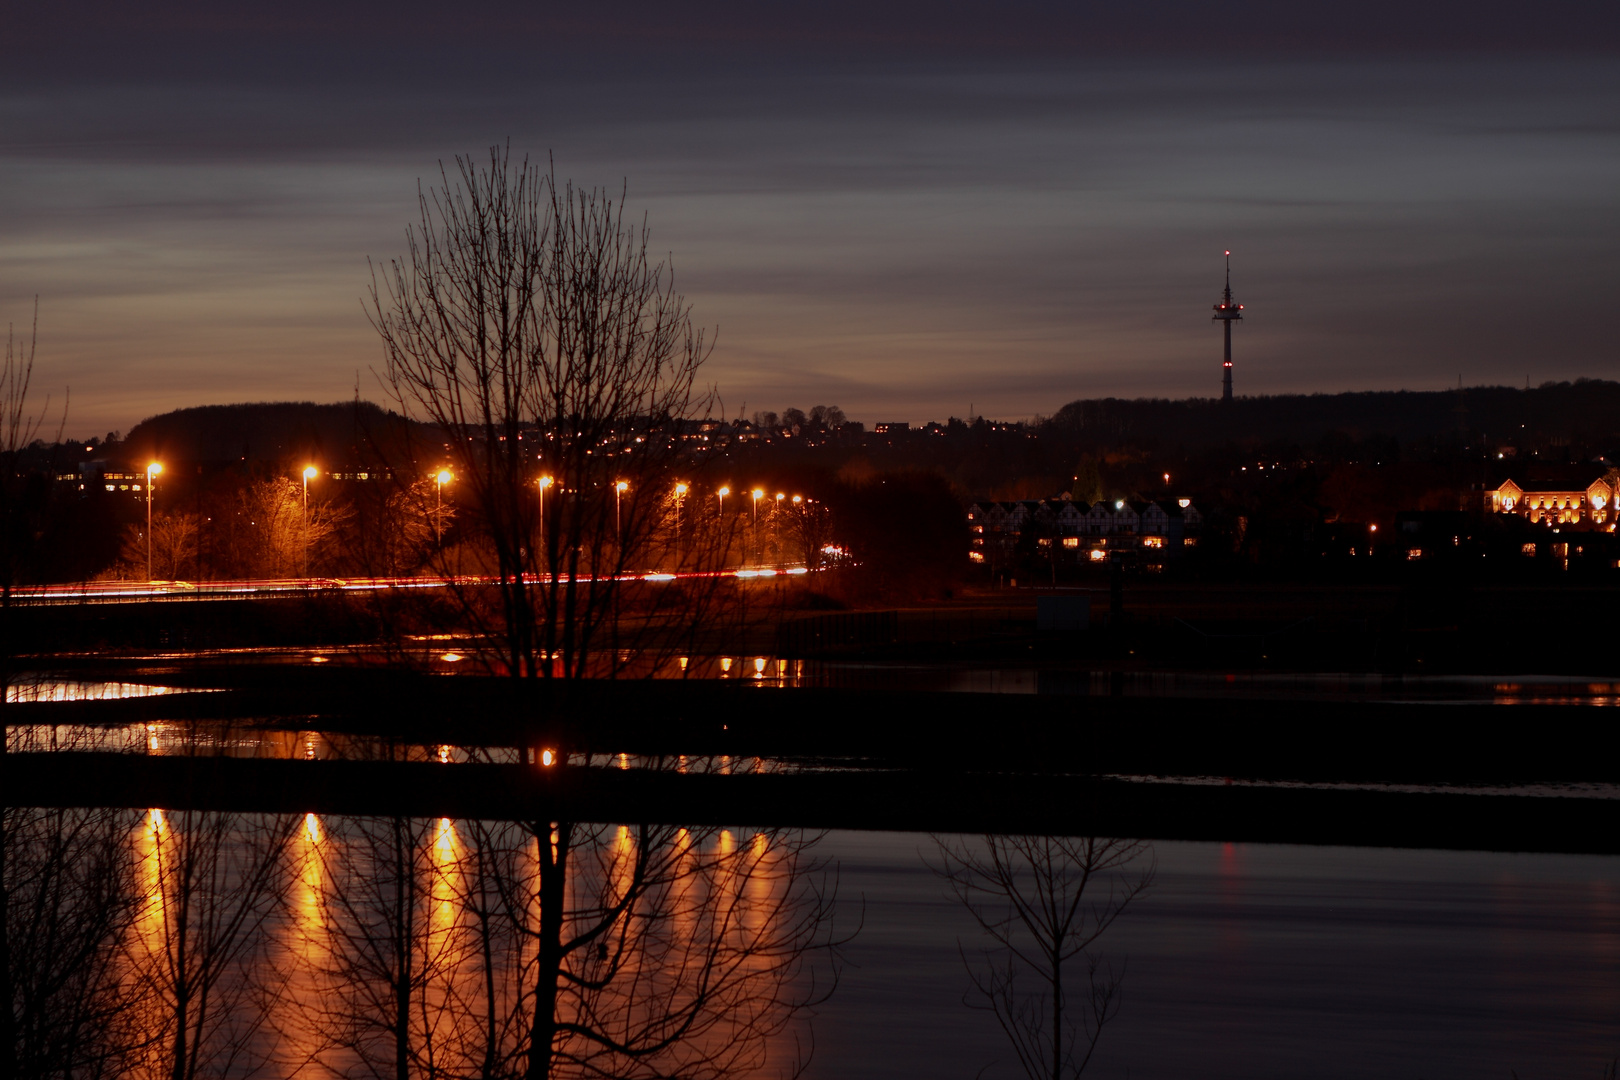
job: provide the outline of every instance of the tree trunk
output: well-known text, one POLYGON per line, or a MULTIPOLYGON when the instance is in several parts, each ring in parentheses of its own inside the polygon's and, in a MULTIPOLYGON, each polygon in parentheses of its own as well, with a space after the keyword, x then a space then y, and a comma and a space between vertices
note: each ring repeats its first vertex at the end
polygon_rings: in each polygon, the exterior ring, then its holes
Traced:
POLYGON ((396 817, 392 822, 394 849, 394 868, 396 873, 394 947, 395 953, 393 1030, 396 1080, 409 1080, 410 1068, 409 1024, 411 1011, 412 949, 412 934, 414 927, 414 862, 403 819, 396 817))
POLYGON ((536 823, 534 831, 539 841, 540 883, 540 939, 527 1080, 550 1080, 557 1027, 557 1004, 563 954, 562 936, 568 850, 570 828, 568 823, 558 821, 555 826, 556 843, 554 851, 545 823, 536 823))

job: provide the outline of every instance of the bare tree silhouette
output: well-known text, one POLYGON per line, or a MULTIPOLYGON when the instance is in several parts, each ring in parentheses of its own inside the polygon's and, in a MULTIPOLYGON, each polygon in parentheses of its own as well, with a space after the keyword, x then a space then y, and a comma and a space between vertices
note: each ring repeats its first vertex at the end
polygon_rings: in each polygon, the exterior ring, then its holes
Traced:
POLYGON ((407 1078, 442 1075, 493 1075, 488 1069, 468 1068, 469 1036, 457 978, 471 952, 461 928, 461 891, 456 879, 463 854, 448 820, 395 817, 329 818, 316 827, 308 857, 319 861, 318 924, 306 929, 298 954, 313 976, 313 992, 303 998, 300 1021, 315 1034, 316 1051, 305 1055, 309 1069, 343 1077, 407 1078))
POLYGON ((322 918, 314 941, 297 951, 318 975, 301 1015, 320 1049, 299 1059, 312 1074, 399 1079, 422 1077, 596 1077, 716 1080, 774 1066, 791 1075, 809 1059, 789 1032, 802 1008, 825 999, 836 983, 835 879, 811 854, 817 838, 772 831, 741 837, 729 831, 559 824, 539 843, 532 828, 513 823, 367 818, 329 820, 321 857, 322 918))
POLYGON ((116 947, 128 925, 133 905, 128 889, 129 853, 128 834, 131 813, 111 810, 73 810, 6 807, 3 826, 10 851, 4 883, 9 996, 7 1000, 8 1042, 0 1047, 0 1066, 6 1077, 111 1077, 122 1053, 128 1002, 119 993, 116 947))
POLYGON ((810 856, 817 838, 775 830, 740 838, 729 831, 538 822, 523 830, 485 830, 479 841, 498 854, 502 910, 523 945, 522 1032, 512 1054, 526 1080, 578 1077, 717 1079, 776 1064, 795 1075, 808 1060, 801 1047, 781 1061, 774 1045, 802 1009, 826 998, 836 983, 838 934, 834 924, 836 883, 810 856), (819 981, 813 959, 830 959, 831 979, 819 981))
MULTIPOLYGON (((446 441, 396 472, 425 474, 448 464, 456 503, 465 511, 456 555, 497 580, 493 590, 469 590, 464 605, 477 630, 501 648, 503 668, 514 676, 575 678, 618 673, 670 638, 667 622, 688 624, 713 606, 693 601, 697 592, 724 593, 717 578, 694 578, 681 590, 634 589, 627 581, 651 572, 716 569, 724 565, 727 546, 680 541, 685 485, 696 466, 685 450, 686 423, 710 412, 717 398, 696 383, 711 347, 673 283, 671 267, 650 257, 647 227, 627 222, 622 203, 601 192, 576 190, 497 146, 485 165, 458 156, 454 176, 441 168, 442 187, 419 195, 420 222, 407 232, 407 253, 372 281, 370 315, 386 347, 386 383, 404 414, 433 424, 446 441)), ((442 570, 468 568, 446 557, 442 570)))
POLYGON ((987 835, 979 845, 961 838, 935 838, 938 861, 931 864, 971 915, 990 944, 973 959, 964 947, 961 955, 981 1007, 991 1011, 1014 1050, 1024 1074, 1032 1080, 1060 1080, 1081 1075, 1088 1066, 1104 1027, 1119 1009, 1123 973, 1105 965, 1094 950, 1100 937, 1152 883, 1154 870, 1150 844, 1118 839, 987 835), (1084 981, 1077 993, 1074 987, 1077 965, 1082 967, 1084 981))
MULTIPOLYGON (((14 588, 30 571, 40 548, 40 523, 50 497, 49 477, 22 467, 22 452, 35 438, 50 410, 49 397, 36 412, 29 402, 37 350, 39 303, 36 295, 27 343, 18 340, 10 324, 0 374, 0 716, 11 697, 16 639, 13 612, 14 588)), ((22 1035, 15 1005, 20 987, 13 982, 12 927, 9 887, 0 890, 0 992, 9 1006, 0 1015, 0 1057, 7 1057, 4 1048, 16 1047, 22 1035)), ((9 828, 0 827, 0 881, 13 881, 11 859, 18 857, 9 828)), ((0 739, 0 773, 5 769, 8 739, 0 739)), ((67 403, 65 397, 56 440, 59 444, 66 420, 67 403)), ((14 1064, 0 1065, 0 1077, 7 1077, 14 1064)))
POLYGON ((124 1075, 185 1080, 249 1075, 274 1055, 265 1043, 274 987, 251 977, 268 969, 255 966, 267 947, 266 929, 282 897, 281 863, 298 817, 259 817, 207 810, 153 811, 146 816, 137 839, 136 875, 143 893, 126 945, 127 984, 123 991, 141 1001, 133 1016, 138 1033, 130 1045, 124 1075))

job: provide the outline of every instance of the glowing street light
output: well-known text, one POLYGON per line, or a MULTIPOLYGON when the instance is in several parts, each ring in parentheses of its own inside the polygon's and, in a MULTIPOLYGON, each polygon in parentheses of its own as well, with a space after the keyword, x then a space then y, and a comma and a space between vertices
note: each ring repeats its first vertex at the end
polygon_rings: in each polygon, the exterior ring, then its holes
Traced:
POLYGON ((729 486, 722 486, 717 491, 717 496, 719 503, 719 515, 723 520, 724 510, 724 498, 732 492, 729 486))
POLYGON ((678 565, 680 557, 680 539, 681 513, 684 496, 688 490, 688 485, 683 482, 677 482, 674 487, 675 505, 675 554, 678 565))
POLYGON ((621 512, 621 501, 622 495, 629 487, 628 482, 620 480, 615 482, 614 488, 615 494, 615 532, 616 542, 622 543, 621 512))
POLYGON ((147 522, 146 536, 148 581, 152 581, 152 490, 154 477, 162 472, 162 464, 152 461, 146 468, 146 486, 147 522))
POLYGON ((316 466, 310 465, 304 468, 302 472, 302 506, 304 518, 303 539, 303 571, 306 578, 309 574, 308 487, 309 481, 319 476, 316 466))
POLYGON ((436 543, 442 544, 442 493, 444 485, 454 480, 453 473, 448 469, 442 469, 435 475, 436 485, 436 498, 435 531, 436 543))
POLYGON ((543 544, 545 537, 544 512, 544 492, 554 484, 554 478, 548 475, 537 478, 537 484, 539 499, 539 525, 543 544))

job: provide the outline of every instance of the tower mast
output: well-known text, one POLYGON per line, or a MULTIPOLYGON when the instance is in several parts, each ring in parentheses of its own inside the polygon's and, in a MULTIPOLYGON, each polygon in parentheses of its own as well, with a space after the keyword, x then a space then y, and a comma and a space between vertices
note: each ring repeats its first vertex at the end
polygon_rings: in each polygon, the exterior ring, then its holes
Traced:
POLYGON ((1234 302, 1230 285, 1230 251, 1226 249, 1226 283, 1221 302, 1214 306, 1214 315, 1211 320, 1223 322, 1224 336, 1223 390, 1222 397, 1223 404, 1232 401, 1232 323, 1243 318, 1241 305, 1234 302))

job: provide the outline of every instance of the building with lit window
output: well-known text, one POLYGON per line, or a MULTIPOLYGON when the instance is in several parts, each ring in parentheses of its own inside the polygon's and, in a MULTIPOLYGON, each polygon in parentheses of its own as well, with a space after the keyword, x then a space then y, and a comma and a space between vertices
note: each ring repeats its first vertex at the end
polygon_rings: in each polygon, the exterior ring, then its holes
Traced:
POLYGON ((1599 477, 1582 489, 1551 490, 1538 485, 1528 489, 1509 479, 1496 488, 1484 492, 1484 507, 1487 513, 1516 514, 1536 523, 1560 527, 1584 525, 1614 531, 1617 490, 1605 479, 1599 477))
POLYGON ((1076 561, 1106 561, 1112 551, 1142 551, 1152 554, 1176 554, 1195 545, 1202 518, 1189 499, 1159 502, 1102 501, 1092 504, 1065 499, 976 502, 968 506, 967 517, 971 538, 970 558, 977 562, 999 562, 1012 555, 1027 532, 1034 531, 1037 548, 1060 547, 1076 561))

